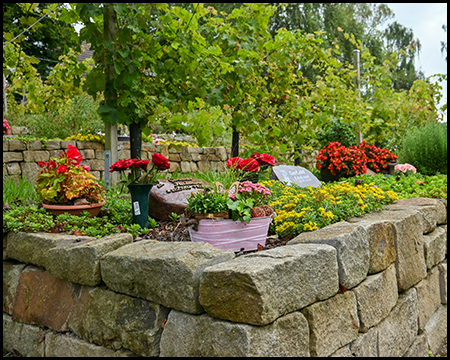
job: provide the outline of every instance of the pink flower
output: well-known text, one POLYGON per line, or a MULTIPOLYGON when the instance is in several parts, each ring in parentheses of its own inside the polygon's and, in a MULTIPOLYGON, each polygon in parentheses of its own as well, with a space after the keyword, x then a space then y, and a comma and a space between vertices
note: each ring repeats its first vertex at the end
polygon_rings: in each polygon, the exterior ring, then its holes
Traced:
POLYGON ((90 171, 90 166, 86 165, 83 165, 82 168, 87 171, 90 171))

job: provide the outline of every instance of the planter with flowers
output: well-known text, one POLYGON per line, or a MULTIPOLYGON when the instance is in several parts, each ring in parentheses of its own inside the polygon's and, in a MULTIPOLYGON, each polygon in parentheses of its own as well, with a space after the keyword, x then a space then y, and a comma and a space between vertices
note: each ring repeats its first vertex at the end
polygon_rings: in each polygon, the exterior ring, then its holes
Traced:
POLYGON ((316 159, 317 161, 317 167, 321 172, 321 180, 325 182, 334 181, 338 180, 343 177, 351 177, 356 175, 365 174, 367 170, 366 162, 367 158, 366 154, 358 146, 353 145, 348 148, 342 145, 338 142, 332 142, 325 146, 320 150, 316 159))
POLYGON ((11 127, 6 119, 3 119, 3 135, 9 135, 10 133, 11 127))
POLYGON ((130 192, 132 200, 132 205, 133 223, 139 224, 141 228, 148 228, 149 204, 149 194, 152 187, 158 183, 157 176, 158 171, 170 169, 170 165, 169 160, 159 153, 154 153, 152 156, 152 165, 150 169, 149 167, 150 160, 131 159, 119 160, 113 163, 110 168, 109 172, 117 171, 122 172, 129 171, 128 175, 122 177, 121 182, 127 186, 130 192))
POLYGON ((260 246, 265 247, 269 226, 275 216, 271 206, 263 204, 265 199, 272 194, 265 186, 248 181, 234 183, 230 189, 221 192, 218 185, 216 190, 206 190, 197 192, 189 197, 186 212, 188 217, 197 218, 192 222, 186 222, 189 226, 189 232, 192 242, 206 242, 220 249, 230 250, 235 252, 257 250, 260 246), (196 215, 201 215, 201 219, 196 215))
POLYGON ((105 190, 96 177, 91 174, 89 166, 81 166, 82 158, 76 147, 68 144, 68 150, 60 154, 60 158, 51 158, 48 162, 40 161, 38 163, 41 169, 38 175, 35 188, 38 195, 42 201, 42 206, 54 214, 69 213, 76 215, 80 215, 82 211, 88 211, 91 217, 97 216, 102 206, 106 203, 104 199, 105 190))
POLYGON ((254 152, 249 158, 234 157, 227 160, 226 164, 228 168, 237 173, 238 177, 240 181, 251 181, 255 183, 259 180, 268 180, 269 175, 267 171, 270 167, 275 165, 276 161, 274 157, 270 155, 265 153, 262 154, 254 152))

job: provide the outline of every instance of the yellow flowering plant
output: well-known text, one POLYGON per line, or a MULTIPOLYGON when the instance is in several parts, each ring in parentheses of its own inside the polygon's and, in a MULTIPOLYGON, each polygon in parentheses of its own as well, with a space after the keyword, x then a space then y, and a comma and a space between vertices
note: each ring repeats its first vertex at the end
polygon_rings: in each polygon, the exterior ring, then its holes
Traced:
POLYGON ((313 231, 331 224, 337 222, 382 208, 382 205, 391 203, 399 197, 394 192, 382 190, 373 183, 365 184, 361 186, 355 186, 349 182, 328 184, 317 188, 310 187, 302 188, 294 184, 288 186, 279 181, 271 180, 260 183, 269 189, 272 194, 269 204, 277 214, 271 227, 271 231, 276 233, 283 239, 290 239, 303 232, 313 231))

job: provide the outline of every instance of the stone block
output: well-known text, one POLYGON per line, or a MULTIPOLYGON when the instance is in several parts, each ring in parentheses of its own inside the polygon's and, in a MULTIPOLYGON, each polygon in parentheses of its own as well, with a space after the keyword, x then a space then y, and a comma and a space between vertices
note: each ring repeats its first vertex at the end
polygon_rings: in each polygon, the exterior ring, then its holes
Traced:
POLYGON ((22 176, 22 177, 27 178, 27 180, 33 183, 35 182, 38 176, 40 169, 39 165, 37 163, 33 162, 24 162, 20 164, 22 176))
POLYGON ((336 251, 332 246, 317 244, 298 244, 300 245, 285 246, 246 255, 205 269, 201 277, 200 290, 200 302, 208 314, 221 319, 257 325, 267 325, 282 315, 302 308, 316 301, 326 299, 336 294, 339 288, 336 255, 336 251))
POLYGON ((387 220, 375 221, 365 220, 365 216, 356 218, 352 218, 346 221, 353 223, 357 223, 365 228, 368 234, 369 250, 369 267, 368 274, 374 274, 384 270, 392 263, 394 262, 396 257, 395 242, 395 237, 396 233, 393 224, 387 220))
POLYGON ((83 157, 83 159, 95 159, 95 150, 91 149, 87 149, 83 150, 80 150, 80 153, 83 157))
POLYGON ((220 320, 206 314, 198 315, 187 314, 173 310, 169 314, 161 339, 161 356, 166 357, 255 357, 259 356, 268 357, 309 357, 309 338, 308 323, 302 314, 298 312, 293 312, 277 319, 273 323, 263 326, 256 326, 220 320))
POLYGON ((47 253, 51 248, 56 247, 59 242, 63 243, 72 244, 85 241, 94 240, 94 237, 78 236, 65 234, 47 233, 40 232, 36 233, 27 233, 23 232, 15 233, 10 232, 7 236, 7 246, 6 251, 8 257, 22 262, 46 268, 47 253))
POLYGON ((9 140, 5 141, 5 138, 3 141, 3 147, 2 145, 3 153, 8 152, 9 148, 9 140))
POLYGON ((202 160, 204 161, 198 161, 197 164, 199 172, 203 173, 209 171, 210 169, 210 163, 208 161, 202 160))
POLYGON ((104 162, 105 156, 105 152, 102 148, 101 150, 95 150, 95 159, 99 160, 103 160, 104 162))
POLYGON ((90 159, 89 160, 90 169, 93 171, 105 171, 105 164, 104 160, 90 159))
POLYGON ((216 149, 216 153, 220 161, 226 161, 228 158, 225 147, 217 147, 216 149))
POLYGON ((3 311, 11 315, 13 310, 13 306, 16 294, 17 287, 19 283, 19 278, 21 273, 26 266, 25 264, 4 261, 3 264, 3 311))
POLYGON ((44 342, 40 340, 45 335, 45 331, 39 327, 34 325, 24 324, 19 322, 15 322, 10 315, 3 313, 3 348, 9 351, 15 350, 19 352, 22 357, 45 357, 44 342))
POLYGON ((9 151, 21 151, 26 150, 26 146, 24 142, 20 140, 14 139, 10 139, 9 141, 8 139, 9 146, 7 150, 6 150, 7 152, 9 148, 9 151))
POLYGON ((145 151, 153 153, 156 152, 156 144, 154 143, 143 142, 142 145, 142 150, 145 151))
POLYGON ((192 155, 189 151, 189 147, 185 146, 183 146, 181 147, 181 151, 180 158, 181 156, 181 161, 192 161, 192 155))
POLYGON ((111 349, 89 343, 70 333, 65 334, 53 333, 53 332, 46 335, 45 348, 45 357, 114 357, 115 351, 111 349))
POLYGON ((61 148, 61 141, 59 140, 47 140, 44 146, 46 150, 60 150, 61 148))
POLYGON ((75 140, 65 140, 61 141, 61 148, 65 150, 64 151, 68 149, 68 146, 69 144, 78 148, 77 145, 77 141, 75 140))
POLYGON ((365 332, 388 316, 393 307, 397 304, 398 297, 397 280, 395 270, 395 265, 391 264, 386 270, 378 274, 368 276, 361 284, 352 289, 356 295, 358 311, 358 315, 360 320, 360 331, 365 332))
POLYGON ((23 161, 23 154, 24 153, 15 151, 16 152, 3 152, 3 163, 14 162, 19 162, 23 161))
POLYGON ((234 258, 235 254, 231 251, 218 249, 207 243, 177 242, 162 242, 151 240, 143 240, 122 247, 105 255, 100 261, 102 279, 110 289, 161 304, 167 307, 190 313, 198 314, 204 311, 198 300, 199 294, 200 274, 208 267, 234 258))
POLYGON ((422 228, 423 234, 429 233, 435 229, 436 225, 445 224, 446 222, 446 207, 438 199, 428 198, 420 198, 400 199, 391 204, 386 206, 385 209, 390 210, 401 210, 401 211, 406 209, 415 210, 419 212, 422 218, 422 228))
POLYGON ((436 312, 434 312, 426 324, 424 333, 426 334, 429 348, 433 354, 437 354, 441 347, 447 337, 447 305, 441 305, 436 312))
POLYGON ((438 264, 439 274, 440 293, 441 303, 443 304, 447 304, 447 263, 438 264))
POLYGON ((423 236, 425 261, 428 269, 430 269, 437 264, 442 261, 445 257, 445 249, 447 240, 447 236, 446 231, 443 227, 438 227, 433 231, 423 236))
POLYGON ((181 160, 181 155, 176 153, 173 154, 169 153, 169 158, 167 159, 171 162, 180 162, 181 160))
POLYGON ((87 150, 85 149, 98 150, 104 150, 104 144, 103 144, 99 142, 83 142, 77 141, 77 147, 80 151, 80 149, 87 150))
POLYGON ((421 334, 416 337, 410 347, 407 351, 403 356, 404 357, 429 357, 428 350, 428 345, 427 338, 425 334, 421 334))
POLYGON ((379 357, 401 357, 409 349, 418 333, 418 318, 419 312, 418 307, 417 292, 415 288, 412 288, 399 295, 398 303, 393 309, 387 318, 375 327, 378 337, 379 357))
POLYGON ((371 328, 365 333, 359 333, 354 341, 351 342, 349 346, 353 357, 378 357, 378 336, 377 332, 375 328, 371 328))
POLYGON ((40 150, 43 149, 43 145, 41 141, 42 140, 31 140, 26 143, 27 150, 32 151, 40 150))
POLYGON ((6 170, 8 175, 19 175, 21 174, 21 170, 20 166, 18 162, 13 162, 11 163, 6 163, 6 170))
POLYGON ((24 151, 23 156, 24 154, 24 160, 25 162, 29 162, 48 161, 50 158, 50 152, 48 151, 43 150, 41 151, 24 151))
POLYGON ((383 211, 367 214, 362 217, 364 221, 378 222, 381 221, 388 221, 392 223, 395 229, 396 255, 395 266, 396 264, 398 286, 399 292, 405 291, 423 279, 426 275, 426 268, 423 244, 422 217, 417 210, 381 210, 383 211))
POLYGON ((130 156, 130 151, 128 150, 119 150, 118 153, 118 160, 124 160, 129 158, 130 156))
POLYGON ((439 283, 439 269, 436 267, 430 270, 425 278, 417 284, 415 286, 417 292, 419 311, 419 328, 421 331, 424 330, 426 324, 433 313, 438 309, 441 304, 440 292, 439 283))
POLYGON ((369 244, 367 231, 361 226, 357 224, 353 224, 346 222, 339 222, 311 232, 302 233, 287 243, 289 245, 303 243, 326 244, 335 247, 337 251, 337 258, 339 270, 339 283, 346 288, 349 289, 357 285, 366 277, 369 267, 369 244))
POLYGON ((191 172, 190 162, 186 161, 181 161, 180 164, 180 168, 182 173, 187 173, 191 172))
POLYGON ((197 163, 193 161, 190 161, 189 163, 191 170, 191 172, 195 172, 198 171, 197 163))
POLYGON ((179 163, 175 162, 171 162, 170 165, 171 165, 169 170, 167 171, 171 173, 176 171, 180 167, 179 163))
POLYGON ((33 266, 29 266, 21 272, 19 279, 19 283, 17 287, 16 297, 13 308, 13 320, 25 323, 33 324, 41 326, 45 326, 58 331, 68 331, 67 322, 79 288, 66 281, 54 277, 45 271, 33 266))
POLYGON ((94 286, 101 282, 100 265, 100 258, 107 253, 125 245, 133 242, 133 235, 126 233, 114 234, 97 239, 88 239, 78 242, 60 242, 54 247, 48 250, 46 257, 46 268, 49 273, 58 278, 80 284, 94 286))
POLYGON ((103 286, 94 288, 83 286, 77 302, 73 307, 69 322, 69 328, 79 337, 91 343, 117 350, 124 348, 128 349, 139 355, 146 356, 159 356, 159 343, 162 330, 162 324, 168 313, 169 309, 157 304, 144 300, 113 292, 103 286))
POLYGON ((305 316, 308 321, 310 332, 310 350, 311 356, 325 357, 330 355, 338 349, 356 339, 358 334, 359 322, 357 311, 357 306, 355 294, 350 290, 342 294, 338 294, 327 300, 315 303, 301 310, 301 313, 305 316))

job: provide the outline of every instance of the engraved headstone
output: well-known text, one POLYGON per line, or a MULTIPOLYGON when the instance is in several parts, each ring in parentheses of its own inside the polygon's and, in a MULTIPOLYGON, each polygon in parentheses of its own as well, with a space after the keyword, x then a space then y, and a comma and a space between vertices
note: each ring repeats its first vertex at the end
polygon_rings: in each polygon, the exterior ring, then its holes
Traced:
POLYGON ((272 170, 270 175, 270 179, 275 180, 279 180, 288 185, 292 183, 299 185, 301 187, 311 186, 314 187, 318 187, 322 186, 321 182, 308 170, 300 166, 281 165, 272 167, 272 170))
POLYGON ((168 179, 160 179, 158 184, 153 186, 149 195, 149 215, 153 218, 160 220, 168 220, 170 215, 174 213, 181 215, 185 210, 187 206, 187 200, 191 193, 208 187, 208 184, 198 179, 188 178, 176 179, 178 180, 168 179))

